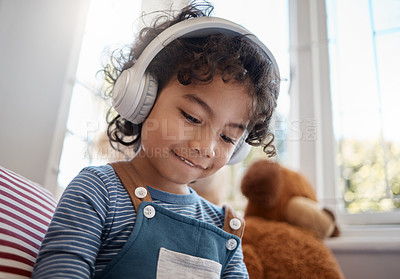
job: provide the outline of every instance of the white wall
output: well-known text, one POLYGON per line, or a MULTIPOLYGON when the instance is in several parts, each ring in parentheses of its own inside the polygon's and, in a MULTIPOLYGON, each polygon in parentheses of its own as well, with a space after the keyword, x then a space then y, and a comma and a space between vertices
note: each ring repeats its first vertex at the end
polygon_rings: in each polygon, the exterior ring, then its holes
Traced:
POLYGON ((68 83, 71 83, 74 76, 89 3, 89 0, 0 0, 0 91, 1 97, 0 120, 0 165, 19 173, 36 182, 44 184, 49 153, 56 127, 58 112, 60 108, 62 99, 68 99, 68 83))
POLYGON ((400 236, 398 227, 392 226, 365 226, 355 226, 341 227, 342 235, 338 238, 334 238, 326 239, 325 243, 331 248, 342 269, 344 274, 347 279, 374 279, 378 278, 391 279, 399 278, 400 270, 399 261, 400 263, 400 236))

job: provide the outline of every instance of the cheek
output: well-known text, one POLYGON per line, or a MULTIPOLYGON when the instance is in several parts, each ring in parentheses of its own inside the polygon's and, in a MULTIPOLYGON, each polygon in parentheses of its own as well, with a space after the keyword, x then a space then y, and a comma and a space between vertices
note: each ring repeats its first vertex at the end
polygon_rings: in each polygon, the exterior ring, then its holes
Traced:
POLYGON ((233 153, 234 148, 233 146, 230 148, 216 148, 215 151, 215 164, 217 164, 219 168, 220 167, 224 166, 228 162, 230 158, 233 153))
POLYGON ((160 118, 156 119, 152 118, 148 118, 143 124, 141 135, 142 144, 152 144, 163 145, 173 141, 179 140, 185 132, 185 128, 182 128, 183 124, 179 121, 175 119, 167 118, 160 118))
POLYGON ((147 145, 152 145, 153 141, 158 138, 157 135, 159 130, 159 126, 160 126, 159 122, 154 120, 155 119, 146 119, 144 123, 143 124, 141 132, 141 142, 142 148, 149 146, 147 145))

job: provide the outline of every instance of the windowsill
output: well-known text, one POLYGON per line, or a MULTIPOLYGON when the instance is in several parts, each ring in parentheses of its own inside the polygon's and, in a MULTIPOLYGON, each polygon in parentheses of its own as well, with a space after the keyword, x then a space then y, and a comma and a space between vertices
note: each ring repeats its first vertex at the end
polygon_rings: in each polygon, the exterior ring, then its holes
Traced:
POLYGON ((381 252, 390 253, 394 252, 396 253, 400 252, 400 225, 347 225, 343 226, 340 226, 341 235, 339 237, 326 239, 324 242, 334 253, 355 252, 373 252, 377 253, 381 252))

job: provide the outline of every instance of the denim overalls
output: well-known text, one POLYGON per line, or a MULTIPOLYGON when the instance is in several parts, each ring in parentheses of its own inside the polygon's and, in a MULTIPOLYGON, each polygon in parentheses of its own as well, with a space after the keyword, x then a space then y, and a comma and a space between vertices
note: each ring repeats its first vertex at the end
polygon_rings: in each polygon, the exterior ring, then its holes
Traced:
POLYGON ((225 207, 225 219, 224 230, 208 223, 174 213, 152 202, 146 186, 142 183, 130 162, 119 162, 111 164, 129 194, 137 213, 135 227, 127 242, 117 256, 95 278, 138 278, 142 279, 151 278, 163 279, 168 278, 178 279, 199 278, 205 278, 209 279, 220 278, 239 246, 244 227, 244 220, 236 216, 232 209, 225 207))

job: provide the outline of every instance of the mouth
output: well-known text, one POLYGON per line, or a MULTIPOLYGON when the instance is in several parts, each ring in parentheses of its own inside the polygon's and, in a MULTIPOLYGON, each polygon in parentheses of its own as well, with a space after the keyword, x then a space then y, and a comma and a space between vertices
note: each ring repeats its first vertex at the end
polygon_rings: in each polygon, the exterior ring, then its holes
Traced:
POLYGON ((207 168, 200 165, 196 164, 185 158, 180 156, 174 152, 173 152, 176 157, 191 167, 199 168, 203 170, 206 170, 207 168))

